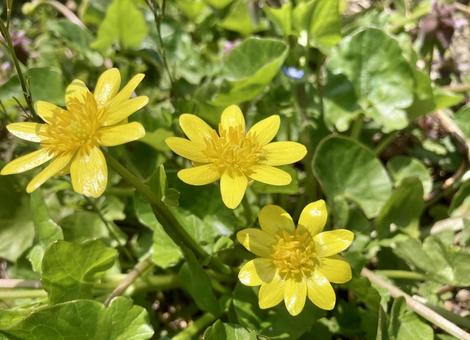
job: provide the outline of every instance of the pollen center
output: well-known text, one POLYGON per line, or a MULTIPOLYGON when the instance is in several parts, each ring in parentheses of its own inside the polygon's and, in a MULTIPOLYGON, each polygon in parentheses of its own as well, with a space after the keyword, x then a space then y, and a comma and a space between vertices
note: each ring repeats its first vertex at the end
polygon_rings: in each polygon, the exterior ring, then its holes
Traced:
POLYGON ((290 233, 283 231, 278 237, 277 243, 272 248, 273 251, 271 257, 274 264, 278 270, 280 276, 285 279, 289 279, 300 280, 304 277, 310 276, 313 272, 317 263, 317 259, 314 242, 309 232, 305 229, 297 228, 294 233, 290 233))
POLYGON ((77 98, 72 98, 68 104, 66 110, 60 110, 56 111, 44 130, 41 134, 42 140, 41 144, 51 152, 57 154, 76 151, 79 149, 87 150, 98 145, 98 136, 97 132, 101 125, 100 120, 103 115, 103 109, 98 107, 93 94, 87 93, 81 101, 77 98))
POLYGON ((206 147, 205 154, 218 168, 222 174, 225 170, 241 173, 249 176, 251 167, 263 159, 263 154, 261 145, 257 141, 255 136, 247 135, 242 130, 231 127, 231 128, 220 131, 220 136, 214 132, 210 139, 206 139, 206 147))

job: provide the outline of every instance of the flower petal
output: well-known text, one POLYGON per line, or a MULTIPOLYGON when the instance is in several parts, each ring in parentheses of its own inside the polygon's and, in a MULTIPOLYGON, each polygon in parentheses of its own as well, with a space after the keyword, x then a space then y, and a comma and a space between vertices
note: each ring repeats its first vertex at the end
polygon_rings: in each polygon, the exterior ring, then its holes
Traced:
POLYGON ((278 206, 274 205, 266 205, 260 210, 258 217, 259 223, 262 229, 263 230, 272 235, 275 235, 284 230, 290 233, 294 232, 295 228, 294 222, 289 214, 282 208, 278 206))
POLYGON ((26 190, 29 194, 35 190, 39 187, 49 179, 67 167, 73 157, 73 153, 65 153, 54 158, 51 163, 34 177, 28 184, 26 190))
POLYGON ((280 169, 267 165, 253 165, 250 169, 249 177, 254 180, 267 184, 273 185, 280 186, 288 185, 292 180, 290 174, 280 169))
POLYGON ((66 106, 68 106, 71 100, 75 98, 81 102, 84 102, 85 96, 90 92, 85 83, 79 79, 75 79, 67 86, 65 94, 65 100, 66 106))
POLYGON ((115 105, 112 109, 110 108, 104 117, 102 124, 105 126, 113 125, 118 123, 129 117, 129 116, 143 107, 148 103, 148 97, 144 96, 140 96, 125 101, 119 104, 120 105, 115 105))
POLYGON ((262 284, 259 291, 259 307, 262 309, 266 309, 275 306, 280 303, 283 299, 284 295, 284 288, 285 284, 283 280, 281 280, 277 274, 271 282, 262 284))
POLYGON ((118 125, 115 126, 102 128, 98 131, 100 144, 106 146, 113 146, 123 144, 140 139, 145 135, 145 129, 140 123, 136 122, 131 123, 118 125))
POLYGON ((59 114, 65 110, 51 103, 50 103, 43 101, 39 101, 35 103, 35 110, 40 117, 47 123, 51 123, 52 119, 54 115, 59 114))
POLYGON ((94 95, 96 100, 99 105, 105 105, 109 100, 113 98, 120 88, 121 78, 119 70, 116 68, 111 68, 102 73, 99 77, 94 91, 94 95))
POLYGON ((204 150, 200 148, 197 144, 187 139, 178 137, 169 137, 165 139, 165 142, 170 149, 177 154, 183 157, 199 163, 208 163, 209 160, 204 153, 204 150))
POLYGON ((263 163, 267 165, 271 165, 273 166, 289 164, 294 163, 304 158, 307 152, 306 146, 296 142, 284 141, 282 142, 276 142, 270 143, 264 146, 263 149, 266 159, 263 163))
POLYGON ((331 282, 340 284, 349 281, 352 277, 351 267, 350 267, 349 263, 339 256, 334 256, 332 257, 320 258, 320 264, 318 270, 331 282))
POLYGON ((336 298, 335 293, 329 281, 323 274, 316 270, 311 277, 307 281, 308 298, 317 306, 322 309, 327 310, 331 310, 335 307, 336 298))
POLYGON ((195 185, 199 186, 209 184, 219 179, 220 178, 220 174, 217 168, 212 164, 207 164, 203 165, 197 166, 194 167, 180 170, 176 175, 184 182, 191 185, 195 185))
POLYGON ((36 142, 41 142, 40 131, 44 129, 45 125, 46 124, 42 124, 30 122, 21 122, 17 123, 7 124, 7 130, 11 133, 17 137, 27 141, 36 142))
POLYGON ((239 280, 245 285, 250 286, 257 286, 263 283, 267 283, 271 281, 274 277, 276 269, 271 260, 266 258, 256 258, 256 259, 249 261, 242 266, 238 275, 239 280))
POLYGON ((42 148, 38 150, 13 160, 8 163, 4 166, 0 172, 1 175, 7 175, 11 174, 20 173, 27 171, 43 164, 53 158, 53 154, 49 153, 46 149, 42 148))
POLYGON ((318 256, 324 257, 328 257, 336 254, 348 248, 354 238, 354 233, 348 230, 344 229, 339 229, 335 230, 322 232, 316 235, 314 239, 317 245, 317 252, 318 256))
POLYGON ((72 162, 70 168, 73 190, 86 196, 97 198, 102 195, 106 188, 108 175, 106 161, 104 156, 100 149, 95 147, 86 151, 80 150, 72 162))
POLYGON ((220 120, 219 131, 222 135, 222 130, 227 131, 231 128, 238 130, 245 131, 245 120, 242 112, 237 105, 229 106, 222 112, 220 120))
POLYGON ((328 214, 324 200, 320 200, 307 204, 309 205, 305 206, 301 213, 298 223, 299 226, 303 226, 305 228, 314 236, 323 230, 326 223, 328 214))
POLYGON ((226 206, 231 209, 235 209, 240 203, 245 193, 248 184, 248 180, 246 176, 240 173, 235 172, 225 171, 221 177, 220 185, 220 189, 223 201, 226 206))
POLYGON ((145 75, 141 73, 139 73, 132 77, 130 81, 114 96, 108 104, 109 109, 113 111, 113 107, 125 101, 131 97, 134 91, 143 79, 144 79, 145 75))
POLYGON ((179 122, 182 129, 186 136, 191 140, 202 145, 205 145, 205 140, 210 138, 216 134, 215 130, 207 124, 207 123, 197 116, 192 114, 182 114, 179 118, 179 122))
POLYGON ((289 313, 293 316, 298 315, 304 308, 307 295, 307 286, 304 280, 297 281, 291 279, 286 281, 284 289, 284 299, 286 307, 289 313))
POLYGON ((272 246, 276 243, 276 239, 272 236, 266 232, 262 230, 254 228, 249 228, 241 230, 237 234, 237 238, 240 243, 248 250, 258 256, 263 257, 270 257, 271 255, 272 246))
POLYGON ((280 125, 280 119, 279 115, 273 115, 260 121, 251 127, 248 132, 246 136, 254 136, 260 145, 264 146, 265 145, 272 141, 272 140, 276 135, 279 129, 280 125))

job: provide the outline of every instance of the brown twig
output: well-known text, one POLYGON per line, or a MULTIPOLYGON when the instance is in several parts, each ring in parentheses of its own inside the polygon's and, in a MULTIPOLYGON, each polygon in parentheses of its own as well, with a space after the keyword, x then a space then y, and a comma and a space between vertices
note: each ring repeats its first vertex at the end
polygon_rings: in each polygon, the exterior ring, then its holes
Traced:
POLYGON ((388 291, 392 297, 396 298, 400 297, 404 298, 409 308, 425 319, 432 323, 443 330, 461 340, 470 340, 470 334, 430 308, 415 299, 397 287, 383 279, 372 271, 366 268, 362 268, 361 275, 365 277, 373 284, 388 291))

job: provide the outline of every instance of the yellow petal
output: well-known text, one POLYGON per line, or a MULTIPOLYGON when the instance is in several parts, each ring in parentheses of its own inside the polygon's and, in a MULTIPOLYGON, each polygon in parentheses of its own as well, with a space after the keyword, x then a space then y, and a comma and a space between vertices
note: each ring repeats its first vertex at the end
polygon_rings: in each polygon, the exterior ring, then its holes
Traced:
POLYGON ((314 238, 317 246, 317 254, 322 257, 328 257, 336 254, 348 248, 354 238, 354 234, 350 231, 345 229, 339 229, 335 230, 318 233, 314 238))
POLYGON ((220 178, 220 174, 217 168, 212 164, 207 164, 189 168, 180 170, 177 175, 184 182, 191 185, 195 185, 199 186, 209 184, 219 179, 220 178))
POLYGON ((237 238, 240 243, 248 250, 256 255, 260 257, 270 257, 271 253, 272 247, 276 242, 276 240, 274 237, 262 230, 253 228, 248 228, 242 230, 237 233, 237 238))
POLYGON ((113 125, 119 123, 130 116, 132 114, 140 109, 145 106, 148 102, 148 97, 144 96, 140 96, 125 101, 109 109, 106 114, 102 123, 106 126, 113 125))
POLYGON ((245 285, 250 286, 257 286, 271 281, 274 277, 276 271, 275 267, 270 259, 262 258, 257 258, 244 264, 240 270, 238 277, 241 282, 245 285))
POLYGON ((182 129, 186 136, 191 140, 199 144, 205 145, 205 139, 209 139, 216 133, 214 129, 210 127, 207 123, 195 115, 191 114, 182 114, 179 118, 179 122, 182 129))
POLYGON ((14 135, 19 138, 33 142, 41 142, 40 131, 44 129, 45 124, 41 124, 30 122, 21 122, 19 123, 13 123, 7 125, 7 130, 14 135))
POLYGON ((0 173, 2 175, 6 175, 24 172, 43 164, 52 158, 53 158, 53 155, 43 148, 13 160, 4 166, 0 173))
POLYGON ((294 232, 295 228, 294 222, 289 214, 282 208, 278 206, 274 205, 265 205, 261 210, 258 215, 259 223, 262 229, 271 235, 275 235, 279 233, 284 230, 290 233, 294 232))
POLYGON ((68 106, 71 100, 75 98, 81 102, 84 102, 84 100, 86 96, 90 91, 89 90, 84 82, 78 79, 75 79, 67 86, 65 94, 65 100, 66 106, 68 106))
POLYGON ((208 163, 209 159, 205 156, 204 151, 199 145, 189 140, 183 138, 177 137, 169 137, 165 139, 165 142, 170 149, 177 154, 183 157, 199 163, 208 163))
POLYGON ((307 281, 308 298, 317 306, 322 309, 327 310, 331 310, 334 308, 336 299, 335 293, 329 281, 323 274, 316 270, 311 277, 307 281))
POLYGON ((115 126, 102 128, 98 131, 100 144, 106 146, 113 146, 123 144, 140 139, 145 135, 145 129, 140 123, 136 122, 131 123, 118 125, 115 126))
POLYGON ((297 281, 291 279, 286 281, 284 289, 284 299, 286 307, 289 313, 293 316, 298 315, 304 308, 307 295, 307 286, 304 280, 297 281))
POLYGON ((272 141, 272 140, 276 135, 279 129, 280 125, 280 119, 279 115, 273 115, 260 121, 251 127, 246 136, 254 136, 260 145, 264 146, 265 145, 272 141))
POLYGON ((326 223, 328 214, 324 200, 320 200, 307 204, 309 205, 305 206, 300 216, 298 223, 299 226, 302 226, 308 230, 314 236, 323 230, 326 223))
POLYGON ((266 160, 262 163, 269 165, 275 166, 280 165, 291 164, 303 159, 307 152, 307 150, 305 146, 299 143, 287 141, 277 142, 270 143, 264 146, 263 149, 266 160))
POLYGON ((80 150, 72 162, 70 168, 73 190, 86 196, 97 198, 102 195, 106 188, 108 175, 106 162, 103 154, 99 148, 95 147, 87 151, 80 150))
POLYGON ((119 70, 116 68, 111 68, 102 73, 99 77, 94 91, 95 99, 99 105, 105 105, 109 100, 113 98, 120 88, 121 78, 119 70))
POLYGON ((246 176, 242 174, 235 172, 226 171, 222 174, 220 184, 220 188, 222 199, 224 203, 227 207, 231 209, 235 209, 240 203, 245 193, 248 184, 248 180, 246 176))
POLYGON ((139 73, 132 78, 111 100, 108 104, 108 108, 112 110, 114 106, 118 105, 131 97, 134 91, 143 79, 144 79, 145 75, 141 73, 139 73))
POLYGON ((352 278, 351 268, 348 262, 339 256, 334 256, 332 257, 321 258, 318 270, 331 282, 336 283, 344 283, 348 281, 352 278))
POLYGON ((222 130, 228 131, 231 128, 238 130, 245 131, 245 120, 242 112, 237 105, 228 106, 223 112, 222 111, 219 128, 219 132, 222 133, 222 130))
POLYGON ((274 279, 271 282, 262 284, 259 291, 259 308, 264 309, 270 308, 277 305, 283 300, 284 294, 284 289, 285 283, 280 279, 278 275, 275 275, 274 279))
POLYGON ((281 186, 288 185, 292 180, 290 174, 280 169, 267 165, 253 165, 250 169, 249 177, 254 180, 264 183, 272 185, 281 186))
POLYGON ((65 168, 69 163, 73 157, 73 153, 67 153, 58 156, 54 158, 51 163, 34 177, 28 184, 26 190, 29 194, 35 190, 53 176, 57 174, 65 168))
POLYGON ((43 101, 39 101, 35 103, 35 110, 37 113, 45 122, 50 123, 54 115, 59 114, 64 111, 63 109, 53 104, 43 101))

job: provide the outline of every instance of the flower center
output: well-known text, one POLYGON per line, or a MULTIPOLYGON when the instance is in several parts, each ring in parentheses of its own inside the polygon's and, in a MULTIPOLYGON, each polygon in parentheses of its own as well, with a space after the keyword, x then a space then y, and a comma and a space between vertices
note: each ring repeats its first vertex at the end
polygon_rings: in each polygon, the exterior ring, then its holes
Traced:
POLYGON ((300 280, 304 277, 310 277, 319 261, 318 260, 316 254, 314 242, 309 232, 302 228, 297 228, 293 234, 283 231, 278 237, 277 243, 273 246, 271 258, 278 271, 280 276, 284 279, 289 279, 300 280))
POLYGON ((251 135, 247 136, 244 131, 232 127, 227 130, 221 129, 220 136, 214 131, 212 137, 206 140, 206 148, 205 153, 210 160, 216 165, 221 173, 227 170, 244 174, 249 175, 251 167, 259 162, 264 156, 262 151, 262 147, 257 141, 255 137, 251 135))
POLYGON ((92 93, 87 93, 81 102, 78 98, 72 98, 68 104, 66 110, 62 110, 55 112, 49 123, 41 134, 42 140, 41 144, 51 152, 55 154, 59 154, 76 151, 80 149, 88 150, 98 145, 98 136, 97 132, 101 125, 100 120, 104 113, 104 109, 98 106, 92 93))

